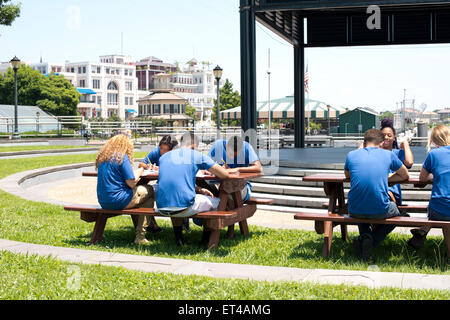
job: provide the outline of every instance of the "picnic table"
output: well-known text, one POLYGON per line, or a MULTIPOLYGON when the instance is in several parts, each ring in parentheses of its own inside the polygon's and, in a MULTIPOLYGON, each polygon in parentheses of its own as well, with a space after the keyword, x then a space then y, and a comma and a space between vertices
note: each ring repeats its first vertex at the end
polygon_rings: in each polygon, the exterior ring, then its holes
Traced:
MULTIPOLYGON (((324 234, 324 243, 322 253, 324 257, 329 255, 331 248, 331 243, 333 235, 333 227, 341 225, 341 235, 343 240, 348 242, 348 237, 347 224, 369 223, 367 219, 358 219, 348 216, 347 206, 345 202, 344 187, 344 183, 351 181, 347 179, 344 174, 315 174, 303 177, 303 181, 316 182, 323 182, 324 191, 329 199, 328 204, 323 204, 328 210, 328 214, 301 212, 294 215, 294 219, 299 220, 310 220, 315 221, 315 229, 318 234, 324 234)), ((447 245, 447 250, 450 256, 450 222, 446 221, 432 221, 424 218, 402 217, 404 216, 386 219, 376 220, 369 220, 373 224, 388 224, 409 227, 414 227, 429 226, 433 228, 442 228, 444 239, 447 245)), ((428 184, 432 184, 432 181, 422 183, 416 175, 406 180, 397 183, 401 184, 411 184, 418 188, 423 188, 428 184)), ((427 206, 409 206, 403 205, 398 207, 410 211, 427 212, 427 206)))
MULTIPOLYGON (((243 203, 241 192, 246 185, 248 180, 264 176, 263 173, 240 173, 232 174, 226 179, 220 179, 214 175, 201 173, 197 175, 196 182, 199 186, 210 190, 214 195, 220 199, 219 206, 216 211, 198 214, 194 217, 202 218, 204 222, 204 227, 211 231, 208 246, 208 250, 217 247, 220 235, 220 230, 224 228, 228 228, 226 238, 234 238, 234 224, 239 223, 241 234, 245 236, 249 234, 247 219, 253 216, 256 211, 256 206, 258 203, 271 204, 267 200, 251 199, 245 203, 243 203), (206 183, 209 181, 216 181, 220 184, 218 189, 212 184, 206 183)), ((137 185, 145 185, 153 180, 157 180, 159 176, 159 172, 155 171, 150 173, 141 175, 137 185)), ((138 210, 122 210, 124 214, 131 214, 136 226, 137 221, 137 215, 144 214, 138 210)), ((82 172, 83 177, 97 177, 97 172, 82 172)), ((79 207, 67 207, 66 210, 79 211, 84 211, 79 207)), ((162 215, 152 212, 153 217, 162 215)), ((97 237, 90 242, 98 241, 99 237, 97 237)))

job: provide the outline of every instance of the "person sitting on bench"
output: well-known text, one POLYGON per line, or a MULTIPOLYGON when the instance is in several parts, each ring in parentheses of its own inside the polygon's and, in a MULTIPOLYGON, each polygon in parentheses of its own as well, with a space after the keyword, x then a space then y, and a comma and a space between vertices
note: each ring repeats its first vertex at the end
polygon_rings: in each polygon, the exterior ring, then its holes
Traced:
MULTIPOLYGON (((433 129, 428 144, 428 154, 421 169, 419 180, 423 182, 428 182, 433 181, 432 193, 428 208, 428 219, 433 220, 450 221, 450 128, 444 125, 439 125, 433 129), (432 143, 438 148, 430 151, 432 143)), ((419 229, 411 229, 413 236, 407 243, 415 249, 419 249, 423 244, 431 227, 423 227, 419 229)))
MULTIPOLYGON (((169 135, 164 135, 159 143, 159 146, 152 150, 145 158, 143 162, 139 163, 139 168, 143 168, 146 170, 152 169, 153 170, 157 170, 159 166, 159 160, 161 156, 174 149, 178 145, 178 141, 174 138, 169 135)), ((162 230, 158 225, 154 217, 147 217, 144 223, 145 230, 155 233, 161 232, 162 230)), ((158 185, 153 183, 153 188, 156 193, 158 185)))
POLYGON ((193 133, 187 133, 181 137, 181 147, 167 153, 160 158, 158 189, 156 193, 156 197, 157 211, 164 215, 171 217, 175 236, 176 244, 181 247, 184 243, 184 239, 182 233, 183 218, 187 218, 200 212, 205 212, 217 209, 219 203, 219 199, 214 197, 209 190, 196 187, 196 175, 199 170, 207 170, 216 176, 221 179, 226 179, 229 175, 227 171, 216 163, 209 157, 195 150, 198 144, 198 140, 193 133))
MULTIPOLYGON (((350 152, 347 156, 344 168, 345 176, 351 179, 351 184, 348 196, 348 211, 350 215, 355 218, 369 219, 383 219, 400 216, 400 212, 394 202, 390 201, 388 193, 388 178, 391 170, 395 172, 389 179, 389 182, 398 182, 409 178, 409 174, 407 169, 394 153, 380 148, 385 138, 379 129, 370 129, 365 133, 364 140, 364 148, 350 152)), ((372 248, 378 246, 395 227, 392 225, 378 225, 374 229, 369 222, 358 225, 360 236, 354 242, 354 246, 357 256, 361 258, 365 261, 373 261, 372 248)))
MULTIPOLYGON (((139 207, 153 208, 154 204, 154 192, 152 186, 136 186, 144 169, 140 167, 135 173, 133 170, 133 160, 134 148, 132 143, 126 135, 121 134, 115 136, 108 141, 99 151, 96 158, 95 165, 98 171, 97 190, 97 195, 98 201, 103 209, 114 210, 118 210, 129 209, 139 207)), ((136 230, 136 236, 135 243, 138 244, 149 242, 145 239, 145 230, 143 227, 145 220, 145 216, 140 216, 136 230)))
MULTIPOLYGON (((227 168, 229 173, 261 173, 263 170, 260 160, 258 156, 251 145, 239 136, 234 136, 227 140, 216 140, 208 154, 213 160, 227 168)), ((250 181, 247 181, 246 189, 244 188, 241 193, 243 202, 250 200, 252 187, 250 181)))

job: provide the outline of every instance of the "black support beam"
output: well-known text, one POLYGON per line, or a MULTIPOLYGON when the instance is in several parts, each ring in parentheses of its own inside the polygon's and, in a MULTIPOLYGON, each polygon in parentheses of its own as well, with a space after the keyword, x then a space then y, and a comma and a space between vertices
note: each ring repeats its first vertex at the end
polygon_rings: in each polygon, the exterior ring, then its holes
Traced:
POLYGON ((254 4, 254 0, 240 0, 240 29, 241 63, 241 125, 244 132, 250 129, 257 129, 257 115, 256 108, 257 104, 256 85, 256 35, 255 14, 253 8, 254 4))

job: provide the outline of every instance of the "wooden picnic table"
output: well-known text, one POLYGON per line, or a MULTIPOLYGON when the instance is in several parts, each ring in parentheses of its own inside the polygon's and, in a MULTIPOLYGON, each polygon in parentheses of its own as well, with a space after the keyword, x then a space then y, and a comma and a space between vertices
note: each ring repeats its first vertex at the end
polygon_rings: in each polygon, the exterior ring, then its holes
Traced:
MULTIPOLYGON (((343 173, 341 174, 315 174, 303 177, 303 181, 316 182, 323 182, 324 190, 329 199, 328 206, 328 214, 337 214, 342 215, 347 214, 347 206, 345 202, 344 183, 350 183, 350 179, 347 179, 343 173)), ((416 187, 421 188, 425 187, 430 182, 426 183, 420 182, 418 177, 410 177, 409 179, 398 183, 399 184, 412 184, 416 187)), ((341 223, 341 231, 342 239, 346 241, 348 240, 348 236, 347 225, 341 223)), ((315 221, 315 229, 317 233, 322 234, 324 231, 324 226, 322 221, 315 221)))
MULTIPOLYGON (((213 247, 217 246, 222 228, 228 227, 226 238, 234 238, 234 224, 239 223, 241 234, 245 236, 249 234, 247 219, 253 216, 256 211, 256 206, 257 202, 253 201, 249 201, 244 204, 242 199, 241 192, 246 185, 248 180, 264 176, 264 173, 237 173, 235 174, 230 174, 229 178, 225 179, 220 179, 212 174, 204 174, 196 177, 196 184, 202 188, 206 188, 212 192, 214 196, 220 199, 219 205, 216 211, 223 212, 230 211, 238 213, 235 215, 225 216, 222 218, 204 220, 204 226, 211 231, 210 242, 207 247, 213 247), (207 183, 207 181, 217 181, 219 184, 219 188, 216 188, 214 184, 207 183)), ((157 180, 159 176, 159 172, 151 172, 153 173, 141 175, 138 185, 145 185, 152 181, 157 180)), ((96 177, 98 172, 83 172, 82 175, 86 177, 96 177)))

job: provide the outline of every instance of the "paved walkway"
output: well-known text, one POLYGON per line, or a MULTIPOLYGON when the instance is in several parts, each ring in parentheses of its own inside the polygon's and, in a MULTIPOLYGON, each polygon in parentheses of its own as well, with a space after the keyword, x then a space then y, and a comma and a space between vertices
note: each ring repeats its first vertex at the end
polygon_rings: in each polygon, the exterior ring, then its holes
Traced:
POLYGON ((426 289, 449 290, 450 286, 450 276, 444 275, 434 275, 384 272, 372 271, 333 270, 323 269, 308 269, 220 263, 215 263, 177 259, 134 255, 79 249, 57 247, 24 243, 6 240, 0 240, 0 250, 6 250, 10 252, 22 254, 48 256, 71 263, 94 264, 109 266, 121 267, 131 270, 137 270, 145 272, 162 272, 183 275, 196 275, 217 278, 228 278, 264 281, 287 281, 310 282, 321 284, 333 284, 338 285, 342 284, 367 286, 371 288, 390 287, 406 289, 426 289))

